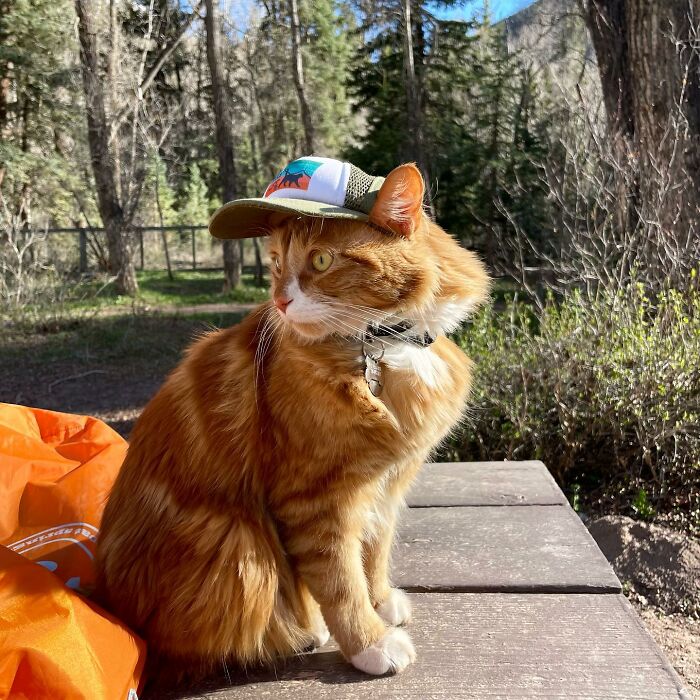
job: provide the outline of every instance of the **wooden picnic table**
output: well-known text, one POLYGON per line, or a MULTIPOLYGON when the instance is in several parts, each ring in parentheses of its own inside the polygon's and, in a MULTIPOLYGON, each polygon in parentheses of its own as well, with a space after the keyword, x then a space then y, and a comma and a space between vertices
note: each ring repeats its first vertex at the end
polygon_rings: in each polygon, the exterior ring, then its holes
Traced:
POLYGON ((374 678, 354 670, 331 642, 323 648, 285 662, 268 671, 231 672, 229 677, 213 678, 195 688, 147 688, 146 698, 234 700, 271 698, 313 700, 407 698, 423 700, 469 698, 616 698, 648 700, 659 698, 692 698, 624 596, 619 580, 543 464, 537 461, 517 462, 451 463, 426 465, 409 496, 394 553, 393 582, 410 592, 415 612, 409 630, 417 650, 418 661, 399 676, 374 678))

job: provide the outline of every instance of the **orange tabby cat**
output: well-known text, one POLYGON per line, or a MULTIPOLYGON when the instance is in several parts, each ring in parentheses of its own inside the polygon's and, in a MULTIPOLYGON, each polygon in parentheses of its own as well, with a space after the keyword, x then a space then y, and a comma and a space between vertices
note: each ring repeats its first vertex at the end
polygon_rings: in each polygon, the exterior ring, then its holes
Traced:
POLYGON ((366 223, 306 218, 288 219, 269 233, 273 302, 262 305, 236 327, 212 332, 195 342, 136 423, 128 454, 105 511, 98 548, 99 599, 147 639, 150 652, 195 672, 211 670, 223 662, 253 663, 287 655, 334 636, 346 658, 357 668, 374 675, 400 671, 416 658, 410 638, 400 627, 411 618, 407 595, 390 586, 388 568, 396 515, 406 490, 421 464, 461 418, 470 383, 470 361, 446 336, 487 296, 488 280, 483 265, 422 213, 423 181, 414 165, 403 165, 387 176, 366 223), (374 397, 366 380, 361 338, 370 323, 398 320, 412 321, 411 333, 428 334, 436 340, 425 347, 398 337, 382 337, 381 394, 374 397))

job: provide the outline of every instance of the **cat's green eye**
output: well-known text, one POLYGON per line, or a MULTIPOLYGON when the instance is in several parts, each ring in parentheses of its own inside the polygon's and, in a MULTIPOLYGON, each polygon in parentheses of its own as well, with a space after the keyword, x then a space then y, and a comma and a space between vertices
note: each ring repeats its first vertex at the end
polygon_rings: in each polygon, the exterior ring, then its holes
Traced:
POLYGON ((272 263, 272 264, 277 272, 281 271, 281 262, 279 257, 275 255, 271 257, 272 263))
POLYGON ((330 266, 333 261, 333 255, 328 251, 317 251, 312 255, 311 262, 314 269, 320 272, 326 271, 330 266))

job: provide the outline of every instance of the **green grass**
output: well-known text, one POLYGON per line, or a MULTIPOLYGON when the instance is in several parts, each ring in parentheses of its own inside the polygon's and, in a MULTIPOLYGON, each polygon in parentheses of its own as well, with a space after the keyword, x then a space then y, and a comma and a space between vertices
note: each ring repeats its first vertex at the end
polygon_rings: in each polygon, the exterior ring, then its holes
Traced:
POLYGON ((222 293, 222 272, 217 270, 177 271, 173 280, 168 279, 167 272, 158 270, 138 271, 139 295, 135 298, 116 295, 113 284, 98 278, 77 283, 46 296, 61 300, 50 303, 33 303, 7 313, 0 312, 0 361, 7 367, 13 363, 62 361, 76 358, 91 359, 98 358, 108 363, 125 362, 171 364, 191 340, 192 334, 207 327, 222 327, 237 323, 246 314, 226 310, 226 304, 263 302, 269 295, 268 288, 256 286, 252 275, 244 274, 241 286, 227 294, 222 293), (223 304, 225 310, 221 313, 204 309, 194 313, 183 308, 209 304, 223 304), (176 312, 168 312, 164 307, 183 309, 176 312))
POLYGON ((266 300, 269 294, 267 286, 260 287, 255 285, 253 275, 244 273, 241 286, 225 294, 222 290, 223 281, 221 271, 216 270, 186 271, 175 271, 173 280, 169 280, 166 271, 158 270, 145 270, 136 273, 140 291, 136 298, 117 295, 112 284, 98 279, 76 284, 69 292, 65 303, 68 309, 81 310, 99 309, 112 306, 129 307, 134 304, 150 306, 161 306, 165 305, 184 306, 217 303, 258 303, 266 300))
POLYGON ((0 338, 0 362, 7 371, 42 364, 72 360, 99 361, 107 365, 122 365, 132 363, 169 366, 175 363, 184 349, 197 334, 208 329, 233 325, 244 317, 246 313, 199 313, 178 315, 141 315, 127 314, 107 317, 81 318, 67 318, 57 322, 42 332, 33 331, 23 327, 9 328, 0 338))

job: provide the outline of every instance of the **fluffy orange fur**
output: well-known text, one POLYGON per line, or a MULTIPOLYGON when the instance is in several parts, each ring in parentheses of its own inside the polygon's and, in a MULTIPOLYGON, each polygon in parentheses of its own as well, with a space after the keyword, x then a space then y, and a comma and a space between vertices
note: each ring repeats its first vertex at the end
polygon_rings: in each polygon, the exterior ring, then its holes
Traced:
POLYGON ((290 655, 324 638, 324 621, 346 657, 371 674, 399 670, 414 657, 407 635, 396 636, 387 623, 406 623, 409 611, 387 613, 386 607, 393 594, 389 579, 389 561, 395 521, 404 494, 421 464, 462 417, 470 383, 470 360, 443 333, 427 348, 414 348, 411 362, 384 362, 383 394, 373 397, 365 381, 359 335, 370 321, 404 317, 428 328, 451 329, 487 296, 488 280, 483 265, 422 213, 423 182, 413 165, 396 168, 381 189, 368 224, 325 219, 288 219, 269 232, 273 299, 296 294, 284 313, 268 301, 235 327, 211 332, 196 341, 142 414, 133 431, 128 454, 107 504, 98 545, 98 599, 148 640, 149 652, 194 673, 211 671, 223 663, 252 664, 290 655), (322 273, 313 268, 313 257, 319 250, 331 256, 332 264, 322 273), (420 366, 427 362, 432 375, 422 376, 420 366))

